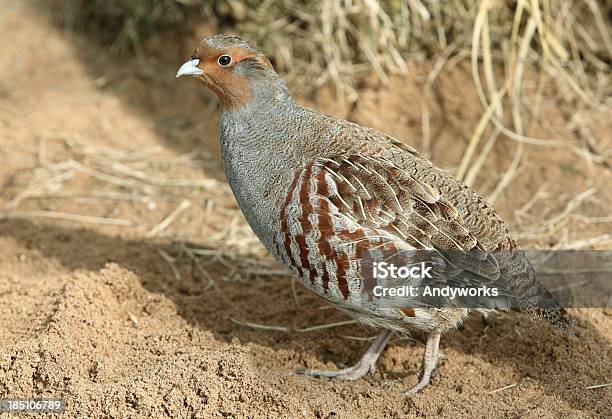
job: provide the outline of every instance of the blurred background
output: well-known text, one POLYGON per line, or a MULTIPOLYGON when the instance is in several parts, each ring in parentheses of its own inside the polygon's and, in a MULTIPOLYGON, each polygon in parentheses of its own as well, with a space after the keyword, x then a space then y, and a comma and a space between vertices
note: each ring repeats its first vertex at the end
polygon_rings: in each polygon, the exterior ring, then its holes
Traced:
POLYGON ((582 341, 569 339, 517 315, 493 318, 487 326, 472 318, 465 331, 453 334, 445 350, 453 358, 435 387, 415 402, 402 399, 400 390, 411 383, 423 348, 413 340, 395 341, 383 359, 382 373, 392 387, 307 380, 287 375, 296 367, 328 366, 358 356, 370 334, 298 287, 271 260, 245 222, 224 179, 219 159, 217 99, 193 80, 175 78, 176 71, 203 37, 221 32, 251 39, 268 55, 298 101, 316 109, 384 131, 413 146, 484 196, 500 212, 521 244, 532 249, 612 249, 612 199, 612 86, 610 82, 612 5, 609 1, 531 0, 506 1, 352 0, 298 1, 206 0, 5 0, 0 3, 0 310, 4 331, 0 338, 0 395, 63 394, 72 407, 87 415, 241 415, 283 412, 309 417, 370 415, 479 415, 506 416, 536 409, 539 416, 603 416, 610 405, 610 387, 591 388, 612 376, 610 310, 573 310, 583 326, 582 341), (359 404, 350 397, 357 392, 370 401, 359 404), (549 355, 534 366, 533 353, 549 355), (150 395, 165 394, 161 403, 150 395))

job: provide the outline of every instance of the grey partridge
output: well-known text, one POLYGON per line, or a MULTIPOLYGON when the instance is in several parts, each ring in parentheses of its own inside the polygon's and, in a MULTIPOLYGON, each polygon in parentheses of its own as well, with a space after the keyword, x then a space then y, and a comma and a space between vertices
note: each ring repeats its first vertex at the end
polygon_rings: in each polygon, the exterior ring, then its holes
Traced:
POLYGON ((452 277, 461 280, 464 276, 483 283, 505 277, 506 292, 529 297, 512 306, 496 301, 480 304, 478 310, 519 308, 537 317, 543 317, 562 329, 570 329, 570 318, 561 307, 547 299, 550 295, 538 282, 529 262, 507 230, 502 219, 476 192, 433 164, 408 145, 378 131, 321 113, 296 103, 264 54, 248 41, 233 36, 216 35, 203 40, 176 76, 191 75, 218 95, 221 106, 220 126, 222 158, 225 174, 242 211, 253 230, 268 250, 297 280, 336 307, 350 314, 364 324, 380 330, 378 337, 355 366, 337 371, 303 370, 306 375, 354 380, 374 371, 376 361, 393 333, 424 331, 428 337, 418 383, 406 393, 412 395, 427 386, 438 361, 440 335, 459 326, 470 312, 471 306, 434 305, 417 296, 391 300, 375 297, 371 291, 382 282, 371 273, 374 263, 399 257, 401 263, 409 263, 419 257, 432 261, 445 273, 452 266, 452 277), (457 264, 442 262, 457 252, 456 260, 473 251, 478 256, 457 264), (434 262, 430 253, 416 257, 418 249, 449 256, 434 262))

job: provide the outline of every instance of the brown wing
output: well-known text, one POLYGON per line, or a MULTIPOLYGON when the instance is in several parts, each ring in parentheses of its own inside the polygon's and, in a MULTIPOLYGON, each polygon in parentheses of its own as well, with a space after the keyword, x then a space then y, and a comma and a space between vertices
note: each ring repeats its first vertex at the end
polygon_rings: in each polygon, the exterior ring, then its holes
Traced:
POLYGON ((415 248, 424 249, 440 248, 446 250, 468 251, 479 246, 478 240, 470 231, 458 210, 436 187, 420 180, 392 161, 386 158, 354 155, 322 160, 325 171, 333 177, 337 186, 338 195, 332 199, 344 211, 349 214, 360 224, 371 228, 382 229, 400 237, 415 248))
POLYGON ((322 158, 307 165, 296 173, 291 190, 281 211, 281 236, 277 239, 279 255, 295 274, 318 292, 348 299, 352 292, 370 290, 376 283, 366 272, 365 264, 383 260, 402 259, 395 256, 415 249, 444 251, 448 255, 454 251, 454 262, 463 270, 470 270, 492 281, 498 277, 498 267, 494 261, 485 263, 487 253, 469 229, 457 208, 440 193, 438 189, 418 179, 389 159, 359 155, 346 155, 333 158, 322 158), (477 260, 465 260, 467 255, 475 256, 477 260))

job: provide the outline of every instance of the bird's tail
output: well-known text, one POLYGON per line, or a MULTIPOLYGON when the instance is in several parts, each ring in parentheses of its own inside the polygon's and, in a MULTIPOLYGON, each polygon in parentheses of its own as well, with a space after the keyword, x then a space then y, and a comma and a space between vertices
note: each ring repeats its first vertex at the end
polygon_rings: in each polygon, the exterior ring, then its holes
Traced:
POLYGON ((573 327, 574 320, 568 312, 562 307, 554 296, 541 284, 533 267, 522 251, 515 251, 507 254, 502 254, 507 265, 511 267, 509 277, 508 283, 515 294, 515 300, 514 307, 531 315, 532 318, 546 320, 554 326, 570 334, 575 334, 573 327))
POLYGON ((570 334, 575 334, 573 326, 575 320, 555 299, 548 290, 543 289, 543 300, 537 307, 525 309, 524 311, 528 312, 533 318, 546 320, 554 326, 570 334))

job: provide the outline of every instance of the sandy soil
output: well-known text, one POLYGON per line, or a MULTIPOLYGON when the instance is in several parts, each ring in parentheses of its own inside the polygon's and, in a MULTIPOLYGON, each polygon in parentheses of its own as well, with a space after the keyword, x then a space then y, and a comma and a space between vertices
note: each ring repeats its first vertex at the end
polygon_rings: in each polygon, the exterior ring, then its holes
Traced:
MULTIPOLYGON (((355 362, 375 333, 355 325, 305 332, 298 329, 348 320, 281 274, 250 232, 223 180, 218 159, 217 122, 214 98, 187 80, 174 81, 176 68, 207 29, 185 34, 161 34, 145 45, 141 59, 113 56, 90 35, 73 34, 63 12, 12 0, 0 5, 0 35, 3 58, 0 62, 0 207, 14 215, 0 221, 0 397, 65 397, 69 416, 98 417, 422 417, 612 417, 612 387, 589 389, 585 387, 611 382, 612 310, 576 309, 578 337, 569 336, 519 314, 494 315, 486 322, 474 315, 461 330, 443 336, 442 349, 447 357, 429 389, 410 400, 401 391, 413 384, 424 346, 418 339, 395 338, 381 358, 375 381, 338 382, 300 377, 292 373, 297 367, 334 367, 355 362), (64 221, 67 213, 114 219, 115 225, 102 225, 99 218, 64 221), (258 330, 234 321, 285 327, 286 331, 258 330), (183 180, 163 184, 155 179, 183 180)), ((610 232, 610 224, 589 222, 589 217, 608 216, 611 201, 609 168, 586 162, 568 149, 529 146, 517 175, 495 204, 526 245, 546 247, 600 236, 610 232), (573 197, 591 188, 596 188, 568 220, 549 234, 528 234, 562 211, 573 197), (543 185, 545 193, 528 209, 523 208, 543 185)), ((389 132, 420 148, 422 83, 427 68, 411 64, 411 74, 385 87, 366 82, 359 104, 353 108, 335 102, 328 91, 309 99, 312 106, 389 132)), ((431 103, 431 156, 437 164, 454 171, 481 112, 468 70, 460 65, 443 74, 434 86, 431 103)), ((553 100, 544 100, 542 117, 530 134, 578 140, 567 119, 573 113, 553 100)), ((474 184, 485 196, 491 192, 510 163, 516 143, 501 139, 474 184)), ((610 147, 610 116, 592 113, 593 134, 610 147)))

